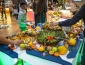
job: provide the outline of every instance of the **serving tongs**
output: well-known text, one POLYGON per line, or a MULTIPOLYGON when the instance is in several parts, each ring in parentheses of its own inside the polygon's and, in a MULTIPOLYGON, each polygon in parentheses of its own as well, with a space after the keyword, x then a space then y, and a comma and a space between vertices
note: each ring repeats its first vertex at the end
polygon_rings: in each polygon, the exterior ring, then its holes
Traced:
POLYGON ((68 40, 70 38, 66 38, 54 37, 54 39, 59 40, 68 40))

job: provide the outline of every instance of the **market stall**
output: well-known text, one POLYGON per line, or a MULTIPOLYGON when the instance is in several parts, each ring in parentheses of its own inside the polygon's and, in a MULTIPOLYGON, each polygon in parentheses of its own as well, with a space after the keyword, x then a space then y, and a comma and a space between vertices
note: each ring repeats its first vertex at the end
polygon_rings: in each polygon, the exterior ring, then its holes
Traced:
MULTIPOLYGON (((22 42, 19 46, 8 44, 10 45, 6 45, 0 44, 0 51, 6 54, 12 58, 12 59, 16 58, 20 58, 32 65, 77 65, 77 64, 81 59, 82 52, 83 48, 82 45, 83 47, 83 35, 82 33, 83 29, 83 25, 82 21, 80 21, 74 25, 70 27, 66 27, 54 26, 50 26, 51 24, 51 22, 58 22, 71 18, 71 15, 69 14, 65 14, 68 12, 66 11, 65 10, 63 14, 62 11, 60 12, 50 12, 52 13, 48 12, 47 15, 48 13, 51 17, 51 18, 50 22, 49 20, 43 24, 39 23, 38 26, 34 27, 29 25, 28 27, 27 25, 27 29, 22 30, 22 32, 20 32, 11 36, 6 37, 7 39, 12 40, 21 40, 22 42)), ((68 13, 70 13, 69 10, 68 13)))
MULTIPOLYGON (((69 32, 71 33, 65 33, 69 36, 67 37, 66 38, 63 30, 61 30, 62 28, 57 26, 55 27, 50 27, 49 24, 51 23, 47 22, 45 23, 44 24, 42 29, 40 26, 38 26, 35 28, 31 28, 27 30, 16 34, 12 36, 8 36, 7 38, 11 40, 15 40, 18 39, 22 40, 22 42, 18 48, 16 45, 1 45, 0 43, 0 51, 6 54, 12 58, 12 59, 15 58, 20 58, 24 60, 30 64, 33 65, 57 65, 55 64, 60 65, 76 65, 78 61, 80 61, 82 53, 83 45, 82 37, 80 36, 82 36, 82 32, 78 32, 82 30, 81 26, 80 28, 76 30, 76 28, 74 28, 70 28, 69 32), (75 33, 74 34, 74 29, 77 32, 75 33), (68 43, 66 41, 67 39, 68 43), (73 33, 72 30, 72 29, 73 29, 73 33)), ((75 25, 73 26, 77 26, 79 25, 75 25)))

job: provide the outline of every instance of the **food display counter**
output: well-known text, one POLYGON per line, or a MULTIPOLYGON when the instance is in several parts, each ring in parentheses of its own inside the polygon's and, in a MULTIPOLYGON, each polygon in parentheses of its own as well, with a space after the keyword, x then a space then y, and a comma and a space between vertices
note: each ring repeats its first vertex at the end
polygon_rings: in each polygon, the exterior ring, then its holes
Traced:
MULTIPOLYGON (((28 64, 24 64, 24 65, 62 65, 62 64, 56 62, 54 62, 44 59, 38 57, 40 57, 34 56, 26 53, 26 50, 20 51, 20 49, 19 48, 13 51, 16 51, 18 53, 18 58, 20 58, 27 62, 28 64)), ((72 55, 75 54, 74 58, 67 58, 68 55, 68 53, 66 55, 60 56, 62 58, 62 60, 67 61, 68 63, 71 63, 69 65, 76 65, 81 60, 82 50, 83 49, 82 46, 83 46, 83 42, 79 42, 79 46, 76 48, 78 50, 73 52, 73 54, 72 55), (75 54, 75 52, 77 53, 75 54)), ((6 62, 7 62, 7 64, 9 64, 9 65, 14 65, 14 63, 16 63, 16 60, 15 60, 16 58, 12 58, 12 57, 10 57, 10 54, 8 54, 9 53, 9 51, 7 51, 8 52, 7 54, 9 55, 7 55, 5 53, 0 51, 0 63, 2 63, 3 65, 5 65, 6 62), (4 59, 6 59, 4 60, 4 59), (5 61, 6 60, 6 61, 5 61)), ((71 56, 71 54, 70 55, 71 56)), ((60 61, 62 63, 61 61, 60 61)), ((63 64, 64 65, 64 64, 63 64)))
MULTIPOLYGON (((82 40, 82 33, 79 33, 77 38, 75 38, 76 42, 75 45, 70 46, 72 45, 67 46, 69 45, 66 43, 67 45, 64 44, 64 46, 61 40, 59 43, 58 45, 57 43, 58 46, 55 45, 56 48, 50 52, 51 51, 47 50, 47 46, 48 47, 46 44, 46 49, 43 47, 41 48, 40 44, 36 44, 36 41, 33 43, 37 45, 36 46, 32 45, 33 46, 29 47, 32 43, 31 41, 33 41, 35 36, 34 34, 36 34, 32 31, 31 30, 31 34, 29 33, 28 35, 26 32, 26 30, 25 32, 21 32, 16 34, 12 36, 8 36, 7 38, 12 40, 21 38, 19 37, 20 35, 23 41, 24 38, 24 42, 22 42, 22 45, 18 47, 16 46, 6 45, 0 44, 0 54, 3 54, 1 55, 0 56, 0 60, 3 64, 4 62, 5 56, 7 57, 6 59, 10 60, 7 62, 15 63, 14 59, 18 58, 22 59, 28 63, 27 65, 77 65, 78 62, 82 60, 81 59, 83 47, 84 42, 82 40), (58 55, 50 55, 52 54, 52 51, 58 52, 60 54, 58 55), (27 43, 28 44, 24 44, 28 47, 24 47, 23 43, 27 43), (28 36, 31 35, 32 34, 33 34, 32 38, 28 36), (30 42, 27 41, 29 40, 30 42), (57 51, 56 50, 57 47, 57 51), (60 50, 61 48, 61 52, 60 50), (26 36, 25 34, 26 33, 26 36), (36 49, 37 48, 39 49, 36 49)), ((44 33, 44 29, 42 35, 43 33, 46 34, 47 36, 47 33, 44 33)), ((39 27, 37 27, 39 31, 40 30, 39 27)), ((49 35, 54 35, 54 33, 53 33, 49 35)), ((54 46, 52 46, 52 50, 54 48, 54 46)), ((40 39, 40 37, 38 36, 39 38, 36 39, 40 39)), ((46 29, 45 32, 47 31, 46 29)), ((62 37, 61 39, 63 40, 62 37)), ((50 37, 49 39, 51 39, 50 37)))
MULTIPOLYGON (((19 58, 27 62, 28 64, 26 65, 77 65, 81 60, 82 53, 83 49, 83 45, 84 43, 82 31, 83 31, 83 24, 80 20, 78 23, 70 27, 68 27, 68 29, 64 27, 61 27, 57 25, 58 26, 50 26, 51 24, 50 22, 46 22, 43 24, 39 23, 39 25, 35 27, 29 25, 28 29, 18 33, 11 36, 6 37, 7 39, 12 40, 21 40, 22 42, 19 46, 8 44, 10 45, 0 44, 0 53, 2 53, 2 55, 6 55, 3 57, 3 56, 0 55, 2 57, 0 58, 2 63, 4 63, 3 58, 4 59, 5 59, 4 57, 7 56, 7 59, 12 59, 11 61, 7 61, 10 63, 11 62, 13 63, 10 65, 16 64, 16 61, 15 63, 14 59, 19 58)), ((54 14, 48 13, 53 16, 53 18, 51 22, 55 22, 54 20, 56 20, 56 22, 62 20, 65 20, 69 17, 67 17, 63 19, 59 17, 61 17, 59 12, 57 13, 52 13, 54 14), (55 18, 58 17, 57 19, 55 18)), ((6 64, 2 64, 4 65, 6 64)))

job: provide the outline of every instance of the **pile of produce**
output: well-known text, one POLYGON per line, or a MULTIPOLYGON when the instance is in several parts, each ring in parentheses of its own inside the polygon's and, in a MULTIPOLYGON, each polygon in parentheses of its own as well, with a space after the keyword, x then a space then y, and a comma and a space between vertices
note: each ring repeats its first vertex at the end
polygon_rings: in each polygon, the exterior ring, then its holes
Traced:
POLYGON ((59 12, 54 12, 53 15, 60 16, 61 13, 59 12))
POLYGON ((40 30, 41 32, 41 27, 39 26, 34 27, 36 26, 32 27, 31 26, 28 30, 27 32, 26 30, 26 34, 30 36, 36 36, 36 35, 40 30))
POLYGON ((44 29, 55 30, 60 30, 63 29, 59 26, 53 26, 53 27, 49 25, 52 23, 47 22, 45 23, 44 23, 43 27, 44 29))
POLYGON ((60 14, 62 13, 59 12, 49 11, 45 14, 47 14, 47 22, 49 22, 56 21, 60 19, 60 14))
POLYGON ((8 36, 8 39, 15 40, 21 40, 23 44, 24 43, 28 43, 29 41, 33 41, 34 42, 35 41, 35 37, 33 36, 29 36, 25 33, 27 32, 20 32, 15 35, 13 36, 8 36))
POLYGON ((75 38, 77 38, 79 35, 83 30, 83 28, 81 27, 75 27, 71 26, 67 31, 66 29, 67 38, 70 38, 71 33, 74 37, 75 38))
MULTIPOLYGON (((47 53, 56 57, 59 57, 61 55, 65 55, 67 53, 68 49, 69 46, 73 46, 76 45, 76 41, 74 33, 69 33, 71 34, 67 33, 72 31, 70 28, 66 34, 70 37, 66 38, 65 39, 65 34, 62 29, 62 28, 58 26, 54 27, 50 27, 50 24, 48 22, 43 25, 43 29, 42 30, 39 26, 35 28, 31 28, 27 31, 25 31, 18 33, 14 36, 12 37, 13 36, 8 36, 8 39, 13 40, 21 40, 22 42, 19 46, 21 50, 27 50, 25 49, 30 50, 36 50, 42 52, 43 52, 43 56, 46 56, 46 52, 47 53), (61 42, 62 41, 64 42, 61 42)), ((9 44, 8 47, 12 50, 16 49, 15 48, 15 45, 13 45, 9 44)))
POLYGON ((65 55, 67 52, 68 50, 69 49, 64 46, 52 46, 54 47, 48 46, 47 49, 44 49, 48 51, 47 52, 51 55, 56 56, 54 57, 59 57, 61 55, 65 55))
MULTIPOLYGON (((58 26, 50 26, 51 22, 55 22, 61 18, 61 17, 64 18, 70 18, 66 15, 64 15, 59 12, 56 12, 50 11, 46 13, 50 16, 52 17, 50 17, 51 19, 49 21, 43 24, 42 28, 42 30, 40 26, 37 26, 33 28, 34 27, 29 26, 27 27, 28 29, 29 30, 18 33, 14 36, 12 37, 13 36, 8 36, 8 39, 13 40, 21 40, 22 42, 19 46, 21 50, 36 50, 43 53, 43 55, 42 53, 43 57, 47 55, 45 54, 49 54, 53 56, 58 57, 61 55, 65 55, 68 51, 69 46, 75 46, 76 44, 76 39, 78 35, 83 30, 82 28, 82 24, 83 24, 81 20, 80 23, 78 23, 68 28, 70 29, 66 30, 62 30, 62 29, 61 27, 57 25, 58 26), (65 33, 66 31, 66 35, 65 33)), ((13 45, 9 44, 8 47, 12 50, 16 49, 15 48, 15 45, 13 45)))
MULTIPOLYGON (((25 48, 29 45, 27 45, 30 41, 33 42, 35 41, 35 37, 33 36, 28 36, 26 32, 27 31, 23 32, 20 32, 15 35, 11 36, 8 36, 8 39, 11 40, 21 40, 22 41, 19 47, 22 49, 27 49, 25 48)), ((14 45, 10 44, 7 46, 12 50, 14 50, 16 47, 14 45)))

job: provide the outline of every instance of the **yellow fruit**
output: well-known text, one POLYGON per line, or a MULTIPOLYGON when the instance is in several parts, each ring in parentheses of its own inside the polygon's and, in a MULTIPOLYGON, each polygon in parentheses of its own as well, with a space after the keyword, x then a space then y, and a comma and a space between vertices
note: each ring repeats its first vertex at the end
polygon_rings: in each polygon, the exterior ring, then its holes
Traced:
POLYGON ((59 57, 60 54, 57 52, 53 54, 55 55, 53 56, 59 57))
POLYGON ((59 54, 61 55, 65 55, 67 52, 68 51, 66 47, 64 46, 59 46, 58 49, 59 54))
POLYGON ((31 41, 27 44, 30 46, 34 45, 33 44, 33 42, 31 41))
POLYGON ((44 47, 45 46, 41 46, 37 49, 41 52, 43 52, 45 50, 44 47))
POLYGON ((64 55, 68 52, 66 51, 59 51, 60 56, 61 55, 64 55))
POLYGON ((41 27, 39 26, 37 26, 36 29, 37 30, 41 27))
POLYGON ((33 31, 33 34, 36 35, 36 31, 33 31))
POLYGON ((70 38, 73 38, 75 36, 72 34, 70 34, 70 38))
POLYGON ((54 54, 54 51, 49 51, 49 54, 52 55, 54 54))
POLYGON ((77 43, 76 42, 75 38, 70 38, 68 41, 68 43, 69 45, 73 46, 77 43))
POLYGON ((33 49, 37 49, 37 46, 35 45, 31 45, 32 50, 33 49))

